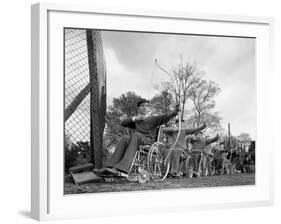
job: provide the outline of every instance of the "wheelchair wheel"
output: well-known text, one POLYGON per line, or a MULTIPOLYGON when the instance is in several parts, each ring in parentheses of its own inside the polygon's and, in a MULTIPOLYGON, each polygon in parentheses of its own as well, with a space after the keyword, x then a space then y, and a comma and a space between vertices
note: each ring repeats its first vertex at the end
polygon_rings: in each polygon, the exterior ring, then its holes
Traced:
POLYGON ((169 162, 165 163, 166 153, 167 155, 167 149, 163 143, 159 142, 155 142, 151 147, 148 154, 148 158, 147 163, 148 171, 152 180, 156 182, 159 181, 163 181, 167 176, 169 172, 170 167, 170 163, 169 162))
POLYGON ((140 184, 143 184, 149 181, 150 179, 150 175, 148 171, 144 170, 140 170, 138 174, 137 179, 140 184))

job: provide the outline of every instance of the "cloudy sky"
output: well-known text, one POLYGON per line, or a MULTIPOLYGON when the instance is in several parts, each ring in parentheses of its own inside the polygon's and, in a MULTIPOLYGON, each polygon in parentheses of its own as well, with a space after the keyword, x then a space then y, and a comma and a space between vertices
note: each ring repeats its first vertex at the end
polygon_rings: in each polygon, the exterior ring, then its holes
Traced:
MULTIPOLYGON (((223 127, 227 128, 227 123, 231 122, 231 131, 233 135, 237 135, 243 132, 249 133, 253 139, 256 135, 256 90, 255 67, 255 40, 250 38, 220 37, 206 36, 161 34, 127 32, 103 31, 102 34, 107 72, 107 101, 110 106, 113 97, 118 97, 123 93, 129 91, 133 91, 145 98, 149 99, 158 91, 153 87, 163 81, 169 81, 169 77, 155 66, 155 58, 163 68, 169 71, 179 63, 181 58, 185 61, 197 62, 198 68, 205 71, 204 80, 212 80, 218 83, 221 90, 220 94, 216 98, 216 109, 223 119, 222 123, 223 127)), ((188 105, 190 109, 191 104, 188 105)))

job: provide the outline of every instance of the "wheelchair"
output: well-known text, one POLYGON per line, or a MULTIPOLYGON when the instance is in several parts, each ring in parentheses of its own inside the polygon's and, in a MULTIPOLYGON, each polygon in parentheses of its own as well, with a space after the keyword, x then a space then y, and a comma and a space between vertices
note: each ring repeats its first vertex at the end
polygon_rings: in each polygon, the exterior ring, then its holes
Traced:
POLYGON ((151 145, 141 145, 136 153, 135 152, 134 158, 128 172, 128 179, 130 176, 137 177, 137 181, 142 184, 150 181, 151 180, 154 182, 159 182, 165 180, 169 172, 170 168, 170 163, 166 161, 166 157, 168 150, 167 146, 163 140, 161 142, 162 130, 163 126, 159 126, 158 133, 156 141, 151 145))
POLYGON ((213 175, 210 165, 211 163, 211 161, 209 157, 211 155, 206 155, 202 152, 198 151, 190 151, 186 157, 184 159, 184 166, 186 175, 188 178, 192 178, 194 174, 198 177, 204 176, 213 175), (196 162, 194 161, 197 160, 196 162), (196 168, 196 172, 195 170, 196 168))
POLYGON ((214 159, 213 161, 214 156, 211 154, 204 154, 203 152, 197 151, 191 151, 186 157, 184 163, 185 170, 186 174, 187 177, 192 178, 194 174, 198 177, 205 176, 212 176, 215 174, 215 170, 214 159), (194 161, 197 159, 197 162, 194 161), (195 164, 196 162, 197 166, 195 164), (196 169, 197 171, 194 170, 196 169))
POLYGON ((189 139, 187 136, 186 141, 186 145, 188 149, 188 153, 187 154, 182 160, 183 166, 183 170, 184 170, 187 177, 192 178, 194 174, 198 177, 205 176, 210 176, 214 175, 213 160, 214 155, 211 153, 205 153, 204 151, 198 150, 194 150, 192 149, 192 145, 190 145, 189 139))

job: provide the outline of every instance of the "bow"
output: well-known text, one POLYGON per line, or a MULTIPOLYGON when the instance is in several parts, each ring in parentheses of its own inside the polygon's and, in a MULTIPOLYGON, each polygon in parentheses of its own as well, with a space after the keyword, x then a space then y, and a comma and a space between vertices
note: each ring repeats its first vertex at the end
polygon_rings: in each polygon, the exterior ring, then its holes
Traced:
MULTIPOLYGON (((157 59, 155 59, 155 65, 162 71, 168 75, 174 85, 175 89, 176 97, 176 103, 180 108, 180 88, 178 92, 177 89, 176 83, 174 79, 171 74, 164 69, 158 64, 157 59)), ((165 165, 170 154, 174 149, 176 144, 177 144, 180 134, 182 128, 181 119, 181 112, 179 109, 178 114, 178 119, 179 123, 178 127, 178 131, 176 139, 174 143, 170 149, 166 157, 165 161, 165 165)))

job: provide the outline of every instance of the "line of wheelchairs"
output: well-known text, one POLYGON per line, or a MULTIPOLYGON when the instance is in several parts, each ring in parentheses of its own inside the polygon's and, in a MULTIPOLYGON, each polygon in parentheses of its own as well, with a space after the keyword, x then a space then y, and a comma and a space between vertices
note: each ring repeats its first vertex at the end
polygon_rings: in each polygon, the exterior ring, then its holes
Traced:
MULTIPOLYGON (((72 167, 68 170, 74 181, 77 186, 84 183, 95 181, 102 179, 106 182, 111 182, 119 178, 125 178, 129 181, 134 181, 143 184, 149 182, 149 181, 158 182, 164 181, 168 176, 171 176, 171 162, 170 159, 172 154, 171 151, 175 150, 173 147, 174 142, 170 142, 167 137, 162 130, 165 126, 160 126, 158 129, 158 133, 157 138, 152 145, 140 145, 138 149, 135 154, 129 169, 128 173, 124 173, 112 168, 107 168, 99 169, 99 172, 94 171, 93 164, 89 163, 72 167)), ((198 156, 198 152, 192 152, 187 150, 186 153, 182 153, 180 157, 181 165, 183 165, 183 169, 186 172, 179 172, 178 175, 172 175, 174 177, 184 176, 191 178, 193 175, 195 166, 192 158, 198 156)), ((199 168, 201 163, 203 157, 201 153, 199 168)), ((200 169, 195 173, 199 176, 200 169)), ((187 146, 188 149, 188 143, 187 146)))
MULTIPOLYGON (((164 181, 167 177, 178 178, 189 178, 205 176, 222 175, 226 174, 227 175, 234 174, 238 172, 247 172, 243 169, 248 166, 238 153, 237 155, 237 151, 234 147, 230 148, 226 147, 227 144, 223 143, 217 143, 215 147, 209 144, 210 150, 202 150, 194 151, 189 141, 189 136, 186 137, 186 149, 181 154, 177 173, 171 173, 171 151, 176 150, 174 142, 169 142, 163 132, 163 126, 160 125, 157 140, 151 145, 141 145, 135 155, 130 167, 128 174, 121 174, 120 176, 126 177, 128 180, 137 181, 142 184, 150 181, 157 182, 164 181), (239 164, 240 168, 237 168, 239 164)), ((244 157, 248 159, 248 156, 244 157)))
POLYGON ((160 126, 158 132, 158 136, 155 142, 151 145, 140 145, 138 150, 135 154, 129 170, 128 175, 117 171, 109 170, 116 175, 126 177, 130 181, 137 181, 142 184, 149 182, 149 181, 158 182, 164 181, 168 176, 175 177, 184 177, 192 178, 193 175, 200 176, 202 172, 202 163, 204 160, 204 154, 201 152, 194 152, 188 149, 188 143, 186 144, 187 148, 184 153, 181 154, 180 161, 180 169, 177 175, 170 173, 171 169, 171 151, 176 150, 173 146, 174 142, 169 142, 166 137, 163 133, 162 130, 164 126, 160 126), (197 167, 194 158, 195 157, 199 157, 197 167), (197 168, 197 172, 193 169, 197 168))
MULTIPOLYGON (((179 169, 177 173, 171 173, 171 159, 172 151, 177 149, 173 148, 175 142, 170 142, 162 130, 165 126, 159 126, 158 135, 156 141, 151 145, 140 145, 135 154, 128 173, 124 173, 114 169, 105 168, 103 172, 99 174, 92 172, 93 165, 91 164, 70 168, 69 172, 72 176, 76 184, 100 178, 107 182, 112 182, 114 178, 124 177, 129 181, 136 181, 142 184, 149 182, 149 181, 158 182, 164 181, 167 177, 178 178, 188 178, 219 174, 223 174, 225 169, 225 173, 228 174, 231 172, 230 161, 231 159, 225 157, 230 151, 224 154, 219 149, 217 152, 221 153, 219 160, 214 158, 217 154, 213 152, 211 153, 204 153, 204 151, 193 151, 190 143, 186 140, 186 149, 184 153, 181 153, 180 158, 179 169), (84 173, 79 174, 80 170, 84 173), (84 171, 88 169, 88 173, 84 171)), ((187 135, 187 140, 190 138, 187 135)))

